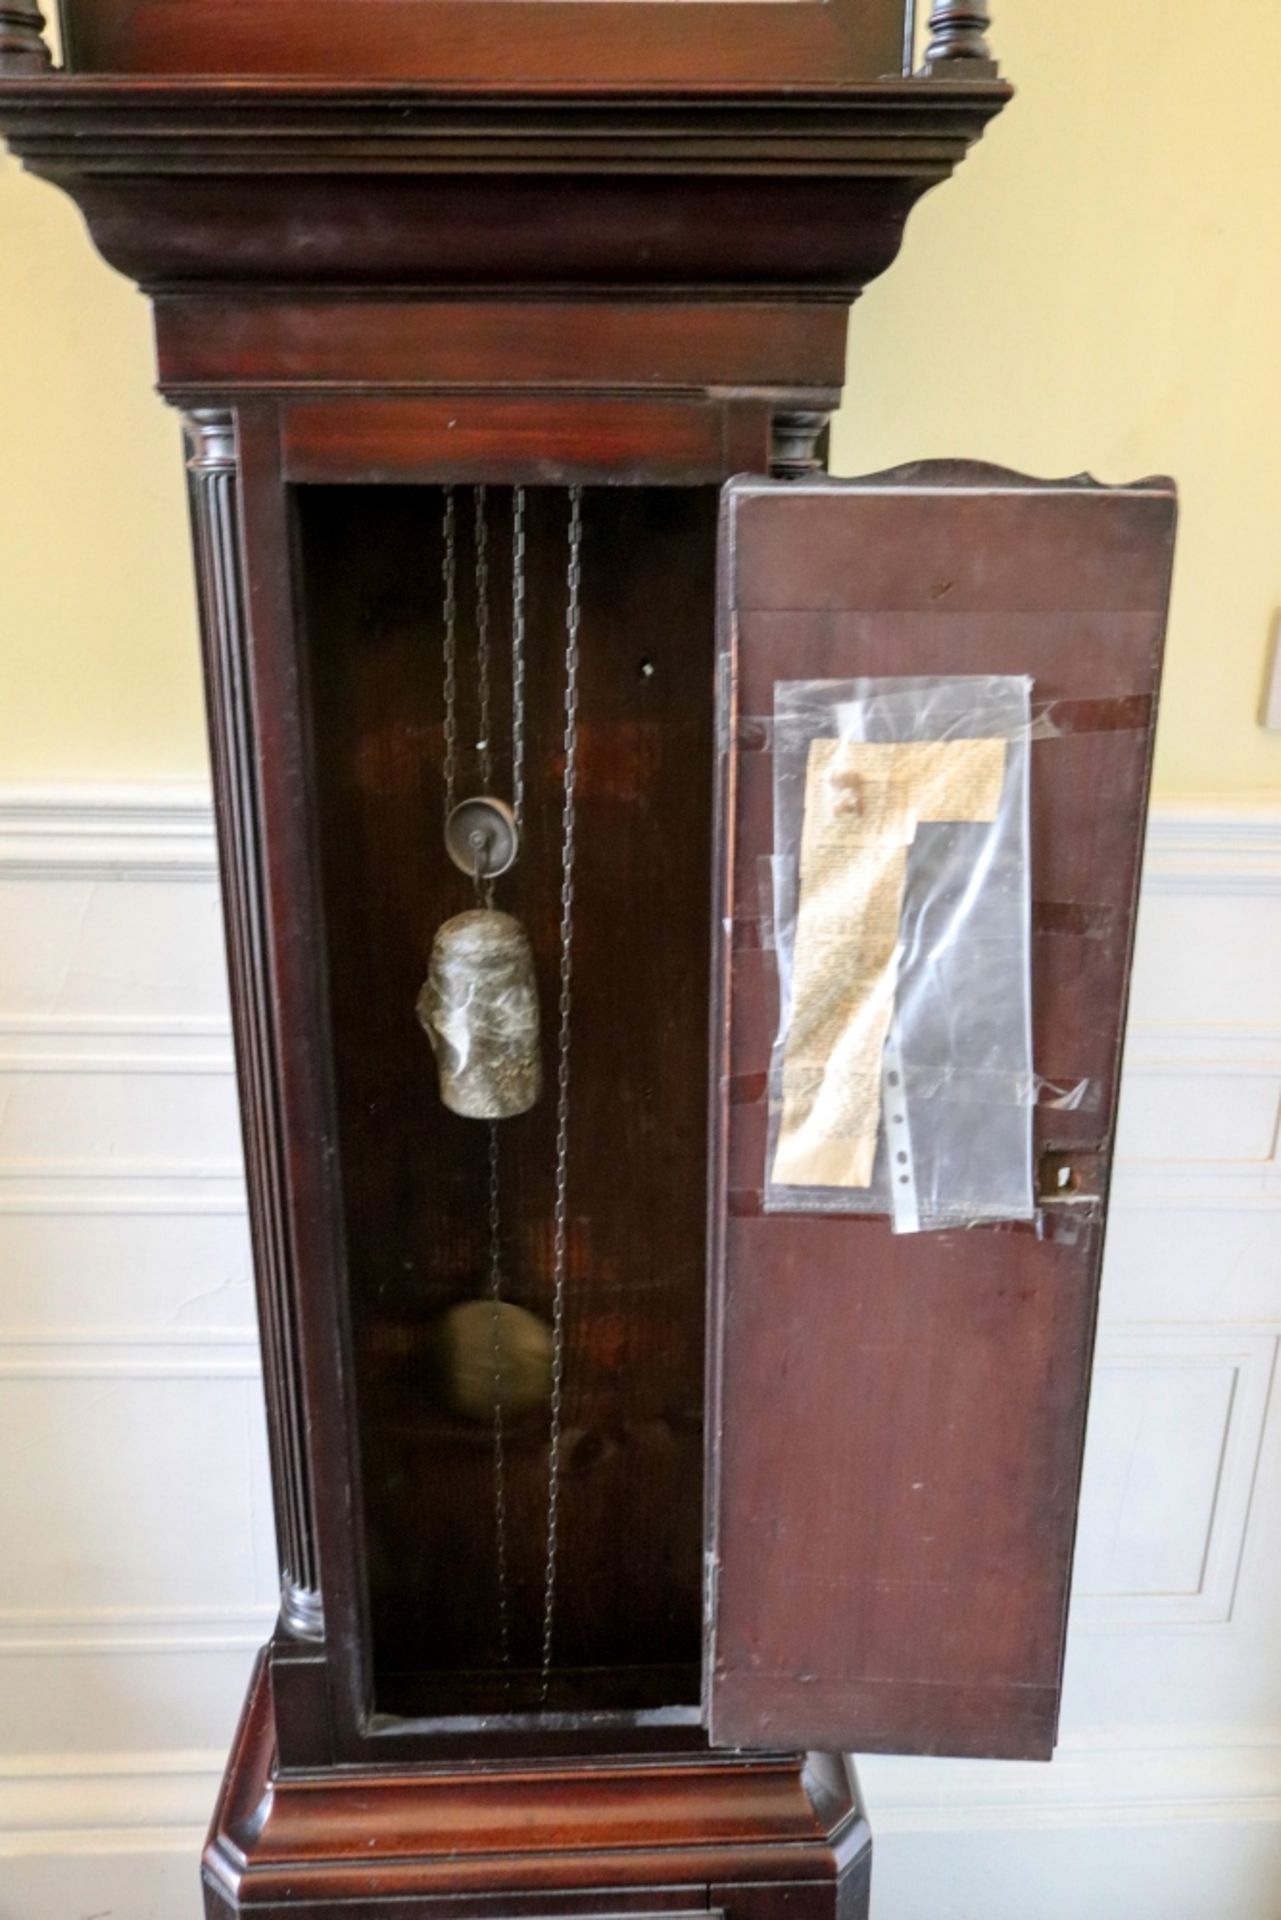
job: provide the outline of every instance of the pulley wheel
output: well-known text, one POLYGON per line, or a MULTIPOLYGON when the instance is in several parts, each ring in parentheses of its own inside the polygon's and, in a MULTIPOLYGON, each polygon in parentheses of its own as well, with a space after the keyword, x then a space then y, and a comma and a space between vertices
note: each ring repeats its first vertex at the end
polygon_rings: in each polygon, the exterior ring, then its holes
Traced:
POLYGON ((494 879, 508 871, 516 861, 519 838, 514 813, 504 801, 487 795, 462 801, 449 814, 445 828, 446 849, 452 862, 468 876, 482 880, 494 879))

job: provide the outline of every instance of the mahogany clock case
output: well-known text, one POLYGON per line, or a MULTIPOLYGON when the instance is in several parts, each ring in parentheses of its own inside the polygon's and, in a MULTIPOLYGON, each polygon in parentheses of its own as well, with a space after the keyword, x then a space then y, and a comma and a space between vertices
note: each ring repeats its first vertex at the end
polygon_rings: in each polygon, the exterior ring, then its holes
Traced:
MULTIPOLYGON (((801 1748, 1044 1756, 1052 1745, 1173 516, 1169 487, 1046 486, 967 465, 916 469, 843 488, 822 479, 815 450, 844 383, 847 307, 895 257, 916 200, 948 176, 1010 96, 989 60, 982 6, 935 0, 923 66, 910 74, 903 0, 66 0, 67 70, 54 72, 32 0, 0 0, 0 127, 28 168, 73 196, 100 251, 153 299, 161 389, 184 413, 282 1583, 282 1618, 253 1688, 208 1852, 209 1908, 305 1915, 691 1912, 851 1920, 865 1912, 867 1835, 845 1770, 801 1748), (897 1238, 884 1222, 766 1216, 760 1206, 764 1080, 776 986, 759 908, 769 838, 767 720, 775 678, 964 671, 1027 673, 1054 721, 1033 760, 1037 1059, 1093 1088, 1080 1110, 1036 1114, 1041 1227, 897 1238), (561 1587, 547 1699, 535 1624, 545 1567, 547 1442, 540 1420, 513 1424, 508 1451, 511 1662, 501 1659, 491 1452, 449 1405, 439 1321, 483 1279, 487 1164, 465 1122, 443 1110, 414 1006, 436 926, 469 900, 442 847, 443 490, 455 489, 462 631, 473 616, 473 488, 485 487, 495 609, 510 606, 514 487, 526 489, 528 844, 504 896, 529 929, 546 1009, 555 1003, 569 490, 583 489, 582 658, 561 1587)), ((503 1220, 512 1289, 544 1324, 549 1314, 552 1105, 545 1100, 503 1136, 503 1220)))
MULTIPOLYGON (((303 1118, 289 1159, 293 1233, 317 1229, 296 1294, 266 1291, 266 1336, 301 1351, 301 1378, 275 1353, 277 1440, 316 1480, 282 1490, 286 1553, 321 1551, 324 1615, 311 1623, 297 1588, 252 1699, 209 1851, 210 1901, 267 1905, 323 1854, 310 1915, 338 1897, 457 1899, 461 1888, 618 1912, 660 1878, 684 1911, 693 1881, 738 1913, 749 1872, 762 1899, 863 1913, 866 1836, 847 1786, 764 1757, 771 1745, 1044 1757, 1052 1748, 1142 829, 1170 571, 1174 503, 1167 483, 1039 485, 985 466, 932 465, 856 482, 585 486, 580 1082, 563 1550, 567 1602, 551 1712, 539 1711, 535 1633, 548 1457, 541 1422, 512 1437, 516 1671, 495 1661, 492 1504, 487 1451, 433 1396, 431 1324, 482 1264, 483 1162, 465 1124, 442 1112, 411 1008, 430 928, 460 901, 440 851, 442 485, 421 472, 445 456, 374 411, 354 443, 402 476, 355 481, 352 442, 303 440, 273 403, 244 403, 237 450, 217 417, 192 429, 221 805, 272 809, 270 833, 236 832, 236 849, 293 844, 271 978, 324 1004, 275 1040, 279 1098, 302 1076, 303 1118), (760 937, 760 867, 770 850, 768 715, 777 678, 970 670, 1030 673, 1039 725, 1032 755, 1036 1052, 1050 1078, 1085 1083, 1088 1099, 1035 1116, 1042 1210, 1036 1226, 897 1238, 885 1222, 764 1215, 762 1092, 776 997, 772 956, 760 937), (235 462, 250 506, 243 567, 219 512, 235 462), (326 1412, 323 1433, 293 1424, 302 1394, 326 1412), (265 757, 245 730, 250 714, 271 730, 265 757), (255 625, 235 613, 242 580, 255 625)), ((529 488, 530 861, 516 894, 546 977, 552 962, 567 501, 561 485, 529 488)), ((510 1157, 520 1286, 546 1311, 548 1116, 516 1122, 510 1157)), ((252 963, 255 873, 237 853, 230 888, 244 1009, 270 1021, 252 963)), ((506 602, 510 491, 488 494, 495 604, 506 602)))
MULTIPOLYGON (((288 827, 287 1023, 276 1029, 279 1093, 303 1102, 291 1148, 292 1229, 307 1284, 268 1298, 279 1370, 325 1417, 302 1436, 293 1397, 275 1404, 290 1552, 324 1568, 324 1649, 278 1640, 272 1661, 281 1752, 291 1762, 703 1745, 794 1745, 1034 1756, 1052 1746, 1124 1000, 1169 567, 1172 509, 1167 487, 1042 486, 985 468, 927 467, 877 482, 730 487, 716 582, 715 487, 585 487, 565 1439, 557 1659, 545 1701, 536 1662, 549 1462, 542 1412, 508 1433, 507 1533, 513 1660, 500 1665, 494 1469, 485 1433, 452 1414, 438 1369, 441 1316, 479 1291, 485 1263, 487 1165, 476 1127, 444 1112, 412 1009, 434 928, 470 896, 442 853, 442 487, 418 473, 444 459, 392 403, 369 402, 356 423, 361 460, 377 444, 384 480, 354 482, 351 442, 305 435, 267 403, 241 409, 240 466, 254 518, 245 522, 253 627, 210 628, 220 784, 265 810, 279 781, 272 849, 288 827), (762 1215, 763 1095, 776 986, 760 933, 761 874, 771 852, 767 730, 774 680, 891 672, 1028 672, 1043 734, 1032 748, 1036 1057, 1050 1080, 1088 1089, 1078 1107, 1039 1112, 1040 1226, 899 1238, 882 1222, 762 1215), (274 753, 257 752, 233 692, 246 665, 274 753)), ((543 981, 555 979, 567 508, 564 487, 527 491, 529 849, 506 896, 528 925, 543 981)), ((547 1101, 504 1129, 505 1293, 548 1318, 554 1113, 547 1101)), ((197 532, 215 570, 224 551, 203 466, 232 458, 209 424, 196 435, 197 532)), ((512 494, 485 491, 492 605, 508 602, 512 494)), ((459 622, 467 630, 473 547, 461 516, 459 622)), ((251 923, 240 946, 241 992, 255 1000, 251 923)), ((207 605, 235 606, 236 575, 211 579, 207 605)))

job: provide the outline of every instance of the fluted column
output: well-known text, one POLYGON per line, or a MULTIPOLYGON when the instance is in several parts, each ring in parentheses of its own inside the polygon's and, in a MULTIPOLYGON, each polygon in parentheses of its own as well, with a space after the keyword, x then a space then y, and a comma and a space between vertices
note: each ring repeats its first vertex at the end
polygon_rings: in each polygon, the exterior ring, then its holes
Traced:
POLYGON ((926 74, 936 77, 995 77, 998 70, 986 38, 992 20, 985 0, 934 0, 929 19, 930 41, 925 50, 923 68, 926 74))
POLYGON ((247 1180, 265 1384, 284 1627, 302 1639, 324 1638, 297 1325, 295 1268, 284 1201, 285 1173, 272 999, 269 983, 253 715, 249 684, 234 415, 229 411, 200 410, 185 418, 204 665, 247 1180))
POLYGON ((0 0, 0 75, 37 74, 52 70, 51 55, 43 37, 45 22, 36 0, 0 0))

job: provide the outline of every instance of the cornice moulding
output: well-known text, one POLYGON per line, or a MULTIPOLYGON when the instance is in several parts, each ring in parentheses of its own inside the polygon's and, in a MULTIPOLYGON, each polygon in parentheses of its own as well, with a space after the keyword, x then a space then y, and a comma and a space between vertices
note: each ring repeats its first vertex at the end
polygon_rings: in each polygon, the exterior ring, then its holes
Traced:
POLYGON ((450 280, 466 286, 647 288, 836 294, 850 301, 896 257, 908 212, 925 190, 948 177, 1009 96, 1002 83, 915 81, 711 93, 584 89, 536 94, 437 86, 51 77, 0 82, 0 128, 25 166, 73 196, 105 258, 149 289, 294 285, 309 293, 333 284, 433 288, 450 280), (407 179, 449 178, 450 194, 405 196, 407 179), (295 244, 310 224, 324 244, 295 244))

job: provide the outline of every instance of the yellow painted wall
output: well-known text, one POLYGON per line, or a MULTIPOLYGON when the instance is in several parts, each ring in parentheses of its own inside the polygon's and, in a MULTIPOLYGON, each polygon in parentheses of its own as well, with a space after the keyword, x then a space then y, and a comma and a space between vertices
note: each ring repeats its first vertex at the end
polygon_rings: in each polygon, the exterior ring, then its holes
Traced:
MULTIPOLYGON (((1281 741, 1256 725, 1271 616, 1281 602, 1281 130, 1273 92, 1281 64, 1279 0, 1235 0, 1217 32, 1198 0, 997 0, 996 42, 1020 97, 953 181, 915 215, 902 258, 854 314, 848 403, 835 434, 834 467, 847 473, 941 452, 989 457, 1040 475, 1089 470, 1111 481, 1169 470, 1179 479, 1185 504, 1157 781, 1165 792, 1281 788, 1281 741)), ((0 183, 0 781, 202 778, 204 754, 177 422, 151 391, 151 347, 145 302, 94 257, 71 206, 3 161, 0 183)))
POLYGON ((938 453, 980 456, 1043 476, 1089 471, 1112 482, 1168 471, 1181 486, 1181 528, 1156 778, 1164 793, 1281 788, 1281 738, 1257 725, 1273 615, 1281 603, 1281 116, 1275 94, 1281 67, 1281 0, 1230 0, 1219 11, 1189 0, 993 0, 995 45, 1019 95, 951 183, 929 196, 913 217, 899 262, 854 311, 846 405, 835 434, 833 468, 852 473, 938 453))
POLYGON ((7 155, 0 162, 0 782, 202 779, 206 764, 178 417, 155 396, 150 324, 146 300, 94 254, 75 209, 64 196, 26 176, 7 155))

